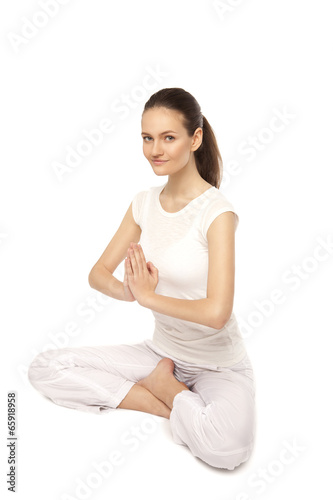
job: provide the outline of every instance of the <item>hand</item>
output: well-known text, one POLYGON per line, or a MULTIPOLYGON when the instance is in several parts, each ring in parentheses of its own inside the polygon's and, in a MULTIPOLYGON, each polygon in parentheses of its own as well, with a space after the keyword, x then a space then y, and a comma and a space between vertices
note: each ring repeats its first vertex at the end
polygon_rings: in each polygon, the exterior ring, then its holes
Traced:
POLYGON ((127 301, 132 302, 136 300, 129 287, 128 277, 127 270, 127 259, 125 259, 124 272, 124 279, 123 283, 124 295, 124 300, 127 301))
POLYGON ((131 243, 131 244, 128 250, 128 256, 125 261, 128 283, 131 292, 138 302, 139 304, 144 306, 149 295, 153 294, 158 283, 158 269, 150 262, 146 263, 145 257, 141 246, 136 244, 131 243))

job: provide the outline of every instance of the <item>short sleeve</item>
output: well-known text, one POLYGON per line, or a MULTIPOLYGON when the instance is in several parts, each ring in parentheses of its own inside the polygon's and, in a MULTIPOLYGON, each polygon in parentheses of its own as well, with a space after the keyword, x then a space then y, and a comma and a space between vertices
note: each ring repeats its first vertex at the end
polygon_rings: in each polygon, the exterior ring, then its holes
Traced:
POLYGON ((230 202, 225 199, 219 199, 209 205, 206 210, 203 217, 202 222, 202 233, 205 239, 207 238, 207 232, 211 224, 215 219, 219 215, 225 212, 230 211, 234 213, 235 217, 235 230, 237 229, 239 221, 239 217, 238 213, 230 202))
POLYGON ((132 211, 133 217, 137 225, 141 226, 141 217, 143 209, 143 206, 145 198, 147 191, 140 191, 140 192, 136 194, 132 201, 132 211))

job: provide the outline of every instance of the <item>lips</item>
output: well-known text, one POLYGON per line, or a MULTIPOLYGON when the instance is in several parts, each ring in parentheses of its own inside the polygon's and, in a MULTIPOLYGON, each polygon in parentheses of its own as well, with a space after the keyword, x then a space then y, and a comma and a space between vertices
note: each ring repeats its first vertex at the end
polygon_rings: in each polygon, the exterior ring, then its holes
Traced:
POLYGON ((159 165, 161 165, 167 162, 169 160, 152 160, 154 164, 159 165))

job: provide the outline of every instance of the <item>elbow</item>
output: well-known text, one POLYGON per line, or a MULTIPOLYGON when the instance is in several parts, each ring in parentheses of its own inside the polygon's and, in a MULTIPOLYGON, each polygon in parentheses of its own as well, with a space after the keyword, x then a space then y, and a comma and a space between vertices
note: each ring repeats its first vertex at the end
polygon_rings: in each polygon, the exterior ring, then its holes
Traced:
POLYGON ((224 309, 222 310, 218 310, 212 315, 211 320, 209 327, 210 326, 215 329, 220 330, 224 327, 230 318, 232 310, 231 312, 227 311, 224 309))
POLYGON ((225 321, 224 317, 219 317, 219 316, 215 318, 210 322, 212 323, 208 326, 210 326, 215 329, 217 330, 221 330, 225 325, 227 321, 225 321))
POLYGON ((88 282, 90 287, 93 288, 92 280, 92 276, 91 271, 88 276, 88 282))
POLYGON ((95 289, 95 265, 91 270, 88 276, 88 282, 90 286, 90 287, 95 289))

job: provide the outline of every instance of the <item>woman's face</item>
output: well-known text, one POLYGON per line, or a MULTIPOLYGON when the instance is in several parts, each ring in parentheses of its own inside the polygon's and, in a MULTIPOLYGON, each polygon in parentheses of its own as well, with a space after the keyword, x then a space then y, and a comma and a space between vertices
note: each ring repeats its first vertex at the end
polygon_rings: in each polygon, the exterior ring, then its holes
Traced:
POLYGON ((188 136, 187 132, 182 123, 182 115, 177 111, 164 108, 153 108, 144 112, 142 116, 142 125, 143 151, 144 155, 150 163, 156 175, 171 175, 177 172, 189 164, 190 160, 194 162, 193 152, 200 146, 202 139, 202 129, 197 129, 192 137, 188 136))

